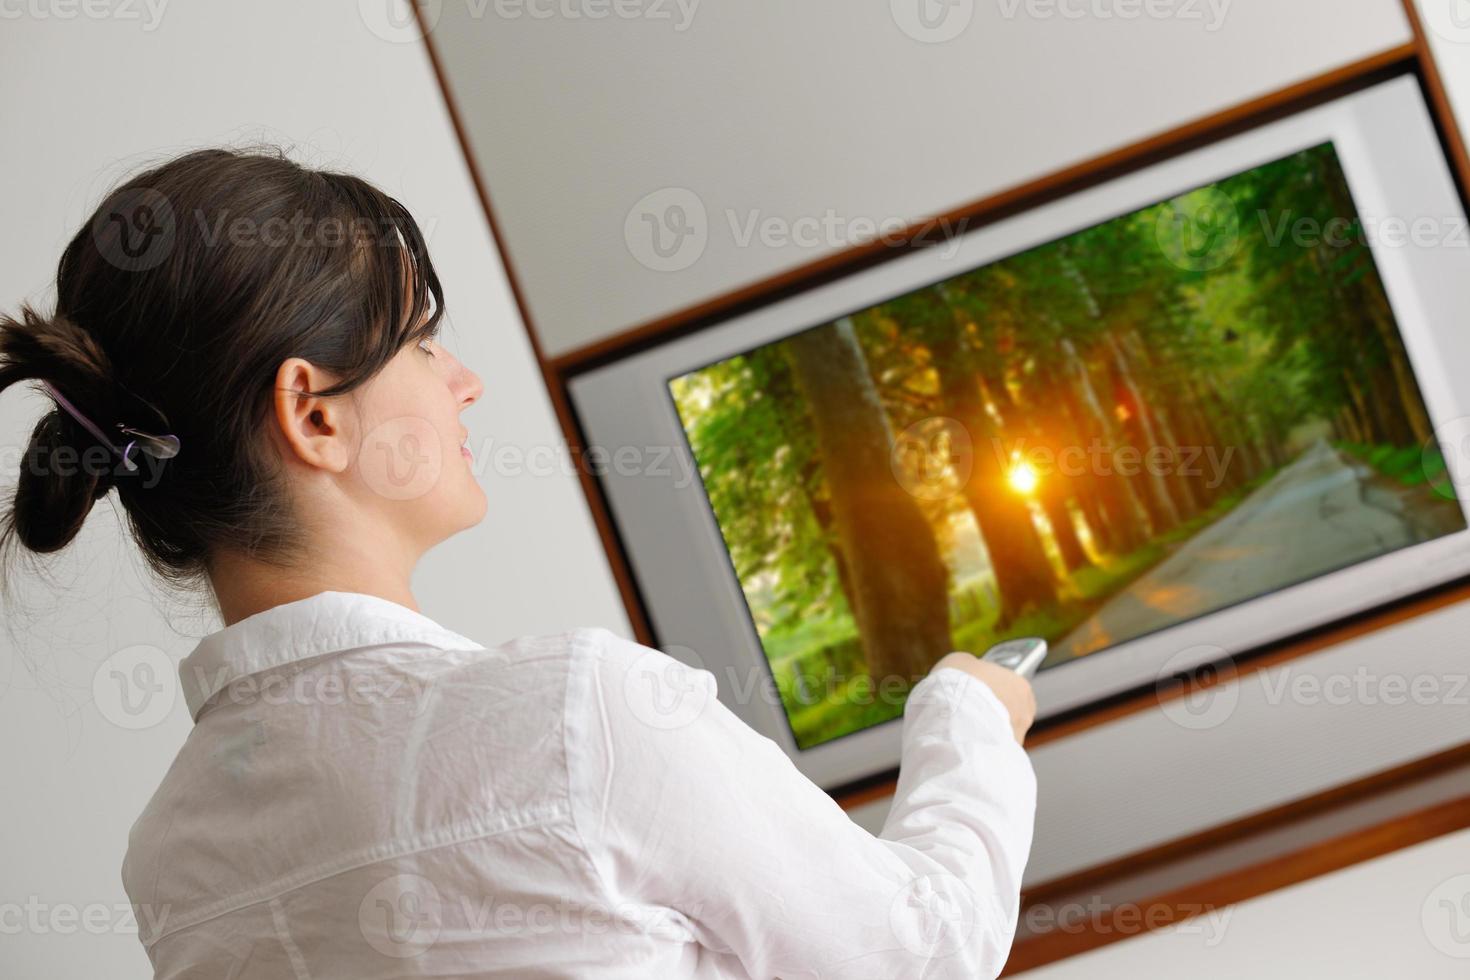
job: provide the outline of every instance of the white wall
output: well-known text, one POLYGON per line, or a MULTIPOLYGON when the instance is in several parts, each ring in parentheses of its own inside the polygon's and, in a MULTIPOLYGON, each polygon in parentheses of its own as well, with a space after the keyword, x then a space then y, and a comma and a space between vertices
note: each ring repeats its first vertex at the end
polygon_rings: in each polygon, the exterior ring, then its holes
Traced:
MULTIPOLYGON (((580 624, 602 624, 628 635, 627 623, 574 477, 516 475, 512 461, 497 468, 490 459, 498 446, 554 447, 561 439, 421 44, 387 42, 369 30, 357 4, 253 0, 247 3, 167 3, 155 24, 140 2, 119 7, 145 18, 61 19, 66 3, 0 6, 0 129, 7 137, 0 167, 0 308, 11 312, 22 297, 45 298, 63 246, 118 176, 196 145, 263 140, 287 144, 304 161, 358 172, 401 199, 425 228, 447 299, 446 343, 485 378, 485 396, 465 417, 491 505, 485 523, 429 554, 414 583, 424 613, 483 643, 580 624)), ((118 874, 128 830, 190 727, 181 698, 157 725, 134 731, 109 723, 106 684, 97 703, 91 689, 99 664, 116 651, 146 643, 176 660, 217 623, 176 604, 163 605, 143 578, 109 506, 99 505, 58 572, 59 593, 32 578, 22 583, 29 614, 6 620, 0 644, 0 977, 121 978, 149 976, 146 957, 117 907, 126 905, 118 874), (99 916, 100 928, 66 918, 72 914, 99 916), (31 925, 31 907, 41 907, 41 928, 31 925)), ((13 389, 0 398, 0 491, 12 487, 20 452, 44 400, 28 391, 13 389)))
POLYGON ((476 0, 444 3, 433 31, 544 347, 556 354, 838 251, 887 223, 935 215, 1404 42, 1410 36, 1400 0, 1030 0, 732 2, 677 0, 476 0), (690 232, 667 261, 655 258, 646 219, 661 217, 682 207, 690 232), (939 17, 932 31, 918 21, 920 7, 939 17), (583 16, 544 16, 562 8, 583 16))
MULTIPOLYGON (((482 465, 496 445, 555 446, 560 442, 423 52, 375 13, 375 3, 164 3, 158 20, 143 3, 117 4, 114 17, 84 18, 62 0, 0 5, 0 128, 9 138, 0 162, 0 308, 46 293, 61 247, 116 178, 154 160, 201 144, 261 139, 290 143, 305 161, 356 170, 400 197, 425 225, 450 307, 449 342, 486 380, 486 397, 467 417, 482 465)), ((28 579, 22 591, 33 607, 0 637, 0 976, 58 978, 147 977, 147 960, 116 909, 125 902, 117 874, 128 829, 189 728, 181 702, 154 726, 134 731, 112 723, 91 690, 99 665, 116 651, 144 643, 177 660, 215 623, 195 610, 158 603, 107 507, 99 507, 59 570, 60 593, 28 579), (101 928, 68 917, 100 916, 101 928)), ((512 475, 487 466, 482 475, 492 503, 485 524, 429 555, 415 584, 425 612, 461 632, 490 641, 582 622, 628 630, 578 490, 569 476, 512 475)), ((1253 903, 1268 912, 1229 934, 1233 960, 1153 937, 1133 940, 1048 976, 1237 976, 1249 957, 1252 976, 1304 977, 1348 935, 1369 952, 1361 962, 1389 965, 1400 930, 1371 929, 1377 918, 1347 919, 1370 897, 1392 902, 1383 917, 1418 914, 1409 897, 1392 901, 1391 882, 1420 880, 1414 851, 1363 867, 1363 889, 1294 890, 1253 903)), ((560 104, 571 107, 608 80, 589 63, 559 64, 530 77, 537 55, 529 46, 511 56, 487 91, 514 106, 530 131, 568 140, 557 152, 585 154, 653 188, 670 181, 646 145, 578 141, 582 121, 548 123, 546 86, 562 88, 560 104)), ((656 75, 658 102, 604 104, 593 124, 616 136, 620 120, 641 113, 654 126, 665 108, 689 119, 713 85, 739 95, 766 56, 842 67, 835 48, 796 50, 778 24, 763 37, 747 38, 751 59, 712 64, 704 80, 699 57, 643 68, 656 75)), ((679 291, 638 292, 659 279, 650 273, 605 310, 603 288, 571 287, 559 319, 595 330, 678 303, 679 291)), ((0 490, 8 483, 42 400, 14 390, 0 398, 0 490)), ((768 121, 736 98, 722 116, 725 138, 692 150, 740 162, 768 121)), ((1049 78, 1027 91, 1042 102, 1077 99, 1086 117, 1104 119, 1117 106, 1089 87, 1095 79, 1049 78)), ((1119 70, 1151 79, 1152 94, 1169 103, 1196 78, 1144 49, 1119 70)), ((940 91, 944 79, 907 72, 920 94, 896 102, 913 146, 934 117, 924 93, 940 91)), ((1239 68, 1279 64, 1303 43, 1293 32, 1266 30, 1239 68)), ((534 201, 556 208, 609 190, 593 170, 587 188, 549 180, 534 201)), ((1470 99, 1469 46, 1444 44, 1441 55, 1462 104, 1470 99)), ((1360 15, 1347 26, 1359 44, 1382 24, 1385 44, 1396 40, 1392 4, 1375 0, 1365 36, 1360 15)), ((1344 21, 1336 4, 1296 0, 1305 27, 1337 31, 1344 21)), ((538 248, 548 261, 584 245, 574 222, 538 248)), ((503 150, 525 156, 518 167, 549 167, 547 148, 507 141, 503 150)), ((888 161, 894 183, 925 190, 904 161, 888 161)), ((600 205, 621 221, 629 206, 621 186, 600 205)), ((989 84, 1026 88, 1025 62, 989 84)), ((844 111, 863 116, 871 90, 858 88, 844 111)), ((804 118, 819 125, 827 103, 798 103, 804 118)), ((894 210, 922 210, 927 196, 894 197, 894 210)), ((806 5, 789 16, 823 35, 806 5)), ((745 278, 763 269, 737 261, 730 275, 745 278)), ((885 63, 870 52, 865 62, 876 79, 885 63)), ((1023 136, 1044 143, 1060 134, 1038 131, 1023 136)), ((1063 63, 1083 54, 1062 41, 1063 63)), ((983 156, 986 140, 973 135, 972 153, 983 156)), ((825 17, 861 16, 846 5, 825 17)), ((941 196, 967 198, 951 182, 941 196)), ((1433 850, 1439 867, 1451 854, 1433 850)))
POLYGON ((1186 921, 1176 927, 1126 939, 1106 947, 1022 974, 1029 980, 1135 980, 1139 978, 1188 978, 1192 980, 1376 980, 1407 978, 1414 980, 1462 980, 1470 971, 1470 864, 1469 830, 1439 838, 1186 921))

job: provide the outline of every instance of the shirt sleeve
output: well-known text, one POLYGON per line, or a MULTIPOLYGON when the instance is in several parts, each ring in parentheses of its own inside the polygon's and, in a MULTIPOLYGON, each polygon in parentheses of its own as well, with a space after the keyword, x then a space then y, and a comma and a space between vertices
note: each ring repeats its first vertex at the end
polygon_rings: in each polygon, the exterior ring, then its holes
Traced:
POLYGON ((599 629, 580 631, 569 681, 566 724, 573 816, 591 861, 616 902, 669 908, 683 915, 702 946, 738 957, 752 978, 995 978, 1004 965, 1016 927, 1021 879, 1032 838, 1036 785, 1029 759, 1013 738, 1006 710, 986 684, 951 667, 934 672, 912 689, 902 720, 902 768, 889 816, 878 837, 856 825, 828 795, 802 775, 776 743, 752 730, 718 700, 714 674, 685 666, 662 653, 599 629))

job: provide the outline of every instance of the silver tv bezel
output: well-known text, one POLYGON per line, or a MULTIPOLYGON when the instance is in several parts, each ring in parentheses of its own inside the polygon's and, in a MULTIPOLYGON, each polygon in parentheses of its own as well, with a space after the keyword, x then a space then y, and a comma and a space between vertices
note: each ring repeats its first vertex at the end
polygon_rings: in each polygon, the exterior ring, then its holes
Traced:
MULTIPOLYGON (((716 674, 721 699, 743 720, 781 746, 807 776, 828 789, 892 769, 899 761, 900 722, 896 719, 804 750, 797 747, 671 398, 668 379, 1318 144, 1332 141, 1348 180, 1432 421, 1444 442, 1450 475, 1462 498, 1470 484, 1470 410, 1448 379, 1470 375, 1470 258, 1464 211, 1417 79, 1407 74, 1184 153, 964 234, 956 240, 915 251, 578 375, 568 384, 573 407, 659 645, 665 652, 716 674)), ((1384 554, 1040 672, 1034 681, 1041 718, 1071 711, 1470 574, 1469 530, 1384 554)))

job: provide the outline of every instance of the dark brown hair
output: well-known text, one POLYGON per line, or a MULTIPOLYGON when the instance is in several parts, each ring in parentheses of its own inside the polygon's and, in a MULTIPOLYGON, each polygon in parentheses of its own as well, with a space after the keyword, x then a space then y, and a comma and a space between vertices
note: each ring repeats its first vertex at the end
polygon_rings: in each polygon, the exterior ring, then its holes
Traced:
POLYGON ((114 190, 68 244, 58 265, 56 311, 49 317, 24 304, 15 317, 0 316, 0 392, 22 380, 46 381, 108 435, 120 424, 181 439, 180 453, 166 461, 131 453, 135 471, 58 405, 41 418, 32 432, 13 497, 0 516, 0 555, 8 568, 17 543, 34 554, 58 551, 74 538, 95 502, 115 486, 133 535, 152 569, 172 585, 197 586, 220 548, 286 567, 301 559, 301 541, 276 457, 264 436, 276 373, 284 359, 300 356, 340 380, 317 395, 345 394, 369 380, 405 345, 437 332, 444 298, 415 219, 397 200, 352 175, 305 168, 281 152, 208 149, 192 152, 140 174, 114 190))

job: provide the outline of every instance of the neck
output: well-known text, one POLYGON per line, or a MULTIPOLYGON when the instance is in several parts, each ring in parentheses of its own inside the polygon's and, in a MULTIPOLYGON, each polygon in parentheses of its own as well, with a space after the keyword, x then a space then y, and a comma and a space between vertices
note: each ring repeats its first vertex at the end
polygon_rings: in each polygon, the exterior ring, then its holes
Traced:
POLYGON ((234 556, 220 556, 212 564, 209 576, 223 622, 227 626, 267 609, 329 591, 359 593, 383 598, 417 612, 419 608, 410 589, 410 569, 395 569, 381 562, 365 561, 350 562, 341 567, 317 564, 301 569, 285 569, 234 556))

